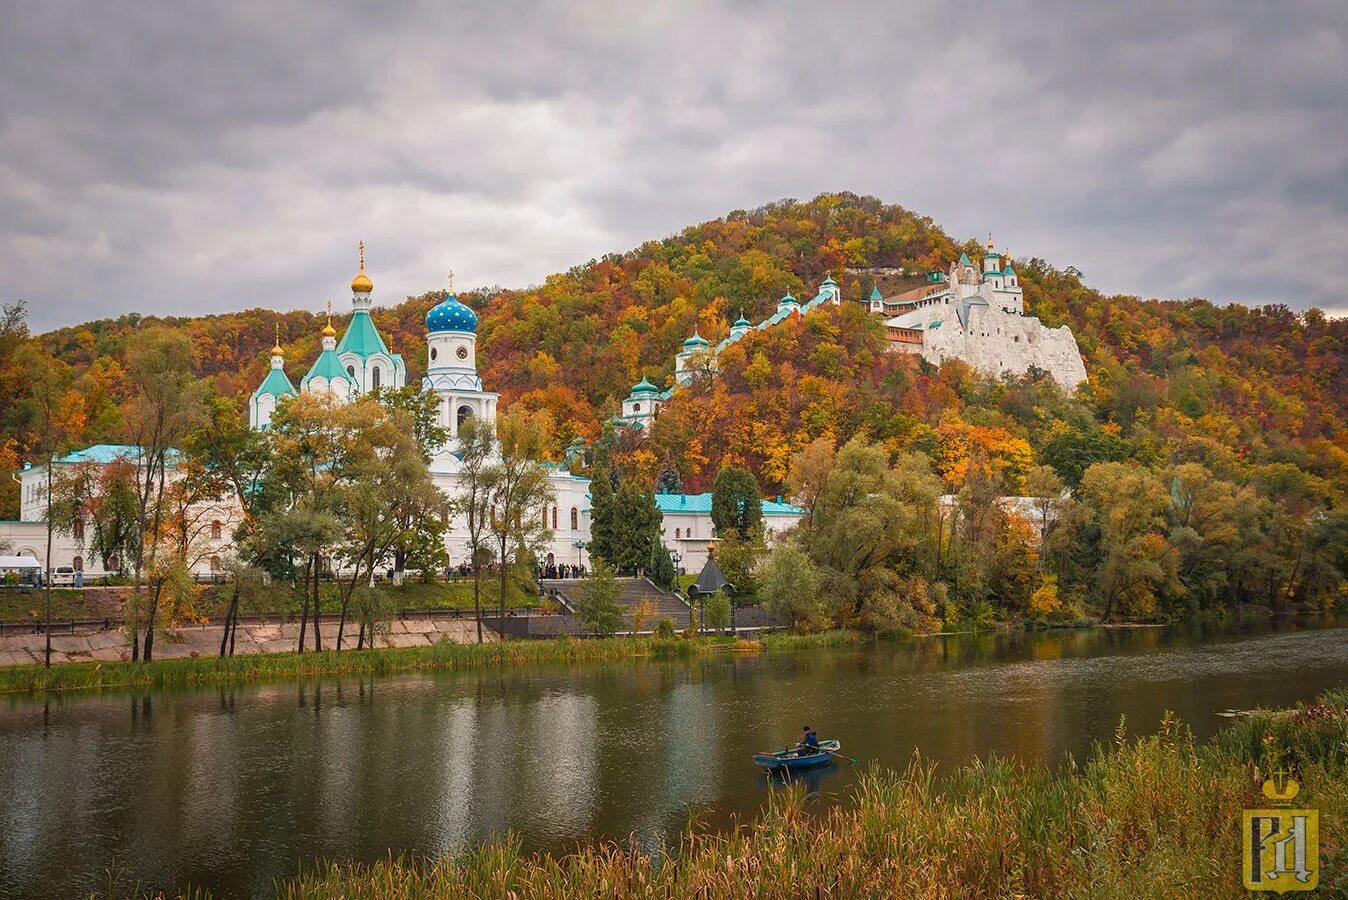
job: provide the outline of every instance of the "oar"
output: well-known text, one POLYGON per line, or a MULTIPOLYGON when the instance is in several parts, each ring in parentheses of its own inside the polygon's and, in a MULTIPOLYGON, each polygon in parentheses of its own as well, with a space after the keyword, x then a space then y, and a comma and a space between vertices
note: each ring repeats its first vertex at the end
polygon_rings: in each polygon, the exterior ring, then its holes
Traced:
MULTIPOLYGON (((814 749, 827 753, 835 757, 848 760, 853 765, 859 764, 859 760, 821 746, 816 746, 814 749)), ((805 746, 803 743, 797 743, 795 748, 801 748, 805 746)))

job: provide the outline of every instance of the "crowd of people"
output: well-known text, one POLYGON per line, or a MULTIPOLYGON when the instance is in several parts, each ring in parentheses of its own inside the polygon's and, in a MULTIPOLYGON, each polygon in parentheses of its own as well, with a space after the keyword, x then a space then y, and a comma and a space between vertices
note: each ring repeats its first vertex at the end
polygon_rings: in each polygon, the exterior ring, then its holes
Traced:
POLYGON ((537 572, 539 579, 572 579, 585 577, 586 572, 585 567, 581 565, 559 564, 552 563, 539 566, 537 572))

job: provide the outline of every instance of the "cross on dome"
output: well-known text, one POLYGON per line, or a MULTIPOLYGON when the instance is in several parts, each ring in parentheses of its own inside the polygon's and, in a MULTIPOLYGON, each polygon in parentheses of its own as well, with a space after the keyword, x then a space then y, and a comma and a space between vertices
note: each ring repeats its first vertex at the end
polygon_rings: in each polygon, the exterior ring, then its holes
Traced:
POLYGON ((351 288, 354 293, 370 293, 373 289, 373 285, 371 280, 365 272, 365 249, 363 240, 358 242, 359 260, 359 272, 353 279, 351 283, 351 288))

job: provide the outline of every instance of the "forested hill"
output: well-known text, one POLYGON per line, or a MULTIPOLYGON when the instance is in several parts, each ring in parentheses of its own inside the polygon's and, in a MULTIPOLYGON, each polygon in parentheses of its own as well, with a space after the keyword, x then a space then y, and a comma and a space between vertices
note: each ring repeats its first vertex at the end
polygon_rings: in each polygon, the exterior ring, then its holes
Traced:
MULTIPOLYGON (((643 445, 618 442, 615 458, 624 472, 652 479, 661 469, 677 470, 686 488, 703 488, 724 461, 750 465, 768 492, 782 489, 790 455, 819 435, 847 438, 862 430, 892 448, 927 451, 954 487, 971 454, 992 459, 1013 490, 1020 473, 1053 445, 1083 461, 1124 456, 1152 464, 1195 460, 1224 473, 1283 463, 1337 495, 1345 484, 1348 322, 1276 306, 1254 308, 1100 295, 1076 273, 1033 258, 1016 261, 1029 310, 1050 325, 1070 324, 1086 357, 1090 383, 1069 399, 1043 379, 994 384, 951 362, 937 370, 911 357, 887 354, 881 326, 852 303, 746 338, 722 355, 720 378, 704 389, 680 392, 643 445)), ((468 292, 460 298, 480 311, 479 362, 485 383, 503 394, 503 409, 516 404, 553 411, 559 450, 577 433, 594 440, 631 385, 643 376, 668 384, 675 352, 695 327, 714 343, 740 313, 760 320, 784 293, 810 298, 824 276, 836 277, 848 299, 869 293, 871 280, 857 269, 901 266, 913 274, 944 266, 977 243, 958 243, 925 217, 869 197, 828 193, 808 202, 783 201, 687 228, 676 235, 558 273, 534 289, 468 292)), ((132 315, 66 328, 36 338, 42 347, 80 372, 87 405, 86 443, 122 438, 121 405, 128 395, 122 355, 132 334, 154 321, 184 330, 196 343, 200 373, 243 405, 263 376, 278 315, 289 374, 297 381, 318 353, 320 316, 255 309, 225 315, 159 319, 132 315)), ((375 311, 375 321, 393 348, 407 358, 409 382, 418 382, 427 364, 422 316, 444 293, 433 292, 375 311)), ((15 325, 11 322, 0 380, 0 438, 11 461, 22 456, 27 438, 21 379, 12 368, 15 325)))

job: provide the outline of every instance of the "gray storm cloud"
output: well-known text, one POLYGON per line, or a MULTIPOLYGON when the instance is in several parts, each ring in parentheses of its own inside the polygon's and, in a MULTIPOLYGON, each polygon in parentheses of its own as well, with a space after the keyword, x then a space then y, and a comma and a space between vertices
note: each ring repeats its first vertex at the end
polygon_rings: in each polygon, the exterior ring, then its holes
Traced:
POLYGON ((439 287, 449 267, 463 284, 529 285, 558 270, 732 210, 835 189, 869 193, 929 215, 958 238, 992 233, 1015 252, 1078 267, 1104 291, 1346 310, 1338 255, 1348 236, 1348 4, 1104 3, 641 4, 152 2, 133 4, 0 0, 0 254, 8 270, 3 299, 27 299, 36 329, 127 313, 192 314, 257 306, 316 309, 345 292, 363 238, 382 302, 439 287))

